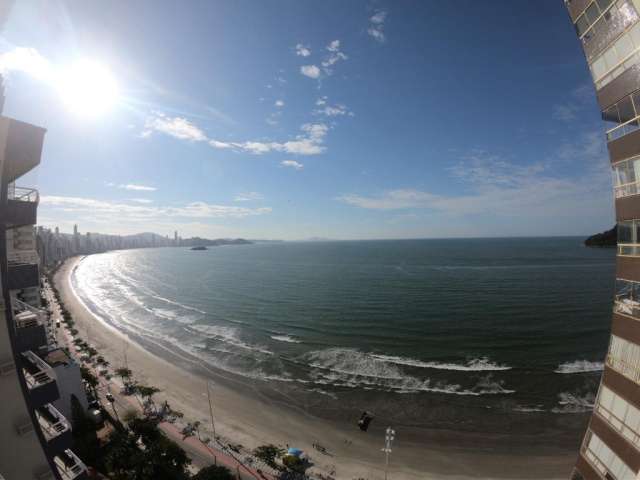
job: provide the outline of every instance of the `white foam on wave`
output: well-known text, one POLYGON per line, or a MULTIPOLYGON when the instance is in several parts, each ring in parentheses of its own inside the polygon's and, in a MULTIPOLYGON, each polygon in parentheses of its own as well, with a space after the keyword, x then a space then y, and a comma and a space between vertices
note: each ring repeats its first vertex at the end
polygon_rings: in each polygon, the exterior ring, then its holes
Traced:
POLYGON ((384 390, 399 393, 410 393, 429 392, 473 396, 515 393, 515 391, 504 388, 502 382, 496 381, 489 375, 480 379, 472 389, 463 389, 460 385, 437 381, 428 378, 422 379, 404 373, 396 362, 389 361, 378 356, 361 352, 355 349, 339 348, 331 348, 307 353, 306 358, 309 366, 316 369, 312 374, 315 383, 341 387, 384 390))
POLYGON ((486 357, 480 357, 469 360, 466 364, 446 363, 427 361, 422 361, 409 358, 375 354, 371 354, 371 356, 380 360, 397 364, 421 368, 444 370, 463 371, 499 371, 510 370, 511 366, 497 364, 491 361, 486 357))
POLYGON ((555 373, 564 374, 586 373, 591 372, 598 372, 604 369, 604 362, 594 362, 586 360, 576 360, 572 362, 567 362, 560 364, 556 370, 554 370, 555 373))
POLYGON ((270 355, 274 353, 261 346, 255 345, 251 345, 241 340, 239 332, 237 328, 217 325, 211 325, 195 324, 189 326, 189 328, 210 338, 215 339, 234 346, 245 349, 270 355))
POLYGON ((595 396, 592 392, 581 396, 577 394, 568 392, 563 392, 558 395, 558 407, 554 407, 551 411, 554 413, 580 413, 592 411, 595 403, 595 396))
POLYGON ((302 341, 296 339, 290 336, 286 335, 272 335, 270 338, 277 341, 289 343, 302 343, 302 341))

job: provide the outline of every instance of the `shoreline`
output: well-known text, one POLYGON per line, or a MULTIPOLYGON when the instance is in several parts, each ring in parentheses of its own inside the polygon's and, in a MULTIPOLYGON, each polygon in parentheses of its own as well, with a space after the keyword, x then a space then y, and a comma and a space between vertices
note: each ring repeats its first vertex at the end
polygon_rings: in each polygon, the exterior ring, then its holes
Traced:
MULTIPOLYGON (((241 444, 250 450, 259 445, 270 443, 296 446, 308 452, 315 465, 311 472, 325 474, 335 470, 335 478, 358 478, 379 479, 384 477, 384 459, 380 451, 383 438, 376 429, 364 435, 354 427, 348 429, 329 421, 317 418, 306 412, 286 409, 245 382, 236 382, 235 388, 229 385, 234 380, 208 369, 205 376, 181 367, 178 358, 170 361, 149 351, 95 315, 75 294, 71 285, 71 273, 83 257, 75 257, 65 261, 54 275, 54 281, 66 307, 71 313, 80 331, 115 368, 124 365, 124 351, 135 378, 163 390, 156 396, 159 402, 166 400, 175 408, 183 412, 189 421, 200 421, 205 434, 210 435, 210 423, 205 383, 213 378, 212 393, 216 433, 225 440, 241 444), (325 446, 331 455, 323 455, 312 448, 312 443, 319 443, 325 446)), ((411 480, 421 478, 565 478, 571 470, 577 453, 540 454, 541 447, 532 446, 527 455, 520 453, 509 454, 480 451, 478 445, 482 445, 482 434, 457 434, 460 447, 443 450, 436 447, 445 434, 434 430, 420 438, 415 435, 405 435, 404 440, 400 431, 395 443, 389 471, 393 478, 411 480)), ((456 432, 446 433, 456 438, 456 432)))

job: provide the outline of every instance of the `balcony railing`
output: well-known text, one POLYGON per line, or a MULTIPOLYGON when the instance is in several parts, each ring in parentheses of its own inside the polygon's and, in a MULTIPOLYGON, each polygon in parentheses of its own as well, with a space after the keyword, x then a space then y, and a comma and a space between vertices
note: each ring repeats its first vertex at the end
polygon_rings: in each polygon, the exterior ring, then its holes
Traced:
POLYGON ((618 246, 618 250, 617 254, 620 256, 640 256, 640 244, 630 243, 620 244, 619 242, 618 246))
POLYGON ((16 327, 21 328, 38 325, 46 325, 46 311, 34 307, 16 298, 12 298, 12 303, 16 327))
POLYGON ((39 264, 39 257, 36 251, 33 249, 26 250, 12 249, 7 248, 7 259, 9 263, 16 264, 39 264))
POLYGON ((56 381, 55 371, 43 360, 31 351, 26 351, 21 353, 25 361, 23 364, 23 369, 27 385, 30 390, 32 390, 38 387, 56 381))
POLYGON ((634 183, 630 183, 619 185, 614 186, 614 195, 616 199, 634 195, 640 194, 640 184, 636 182, 632 182, 634 183))
POLYGON ((11 200, 28 202, 39 203, 39 194, 38 190, 29 188, 10 186, 8 192, 8 199, 11 200))
POLYGON ((69 422, 66 419, 52 404, 47 404, 35 410, 36 416, 42 432, 47 440, 48 441, 71 429, 69 422))
POLYGON ((85 465, 70 449, 66 449, 65 451, 53 458, 61 478, 64 480, 74 480, 80 477, 86 473, 87 469, 85 465))

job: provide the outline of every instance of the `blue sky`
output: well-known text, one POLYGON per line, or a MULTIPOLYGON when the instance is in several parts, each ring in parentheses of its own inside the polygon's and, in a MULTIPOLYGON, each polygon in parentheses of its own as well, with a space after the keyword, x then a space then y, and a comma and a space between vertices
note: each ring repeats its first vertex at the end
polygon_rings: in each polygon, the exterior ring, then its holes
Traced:
POLYGON ((485 2, 397 1, 294 1, 108 2, 20 0, 4 14, 0 40, 0 69, 6 77, 6 115, 48 128, 41 166, 19 181, 22 186, 37 186, 41 194, 40 223, 69 232, 76 221, 82 231, 126 234, 144 231, 189 236, 297 239, 324 237, 339 239, 484 236, 585 235, 608 228, 614 224, 610 176, 603 131, 586 64, 561 0, 485 2), (112 83, 90 82, 88 96, 74 110, 61 92, 77 97, 74 79, 61 74, 77 63, 96 65, 112 83))

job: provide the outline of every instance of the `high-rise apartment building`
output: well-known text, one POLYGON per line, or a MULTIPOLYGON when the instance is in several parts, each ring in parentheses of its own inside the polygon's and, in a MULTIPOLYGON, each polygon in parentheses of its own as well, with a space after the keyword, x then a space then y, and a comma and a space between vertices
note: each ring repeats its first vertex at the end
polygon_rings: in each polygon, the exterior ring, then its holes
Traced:
MULTIPOLYGON (((6 480, 42 480, 47 479, 70 480, 87 478, 87 468, 70 449, 72 441, 70 421, 53 405, 60 397, 55 369, 47 362, 47 356, 56 351, 49 341, 46 311, 40 309, 40 292, 39 258, 36 250, 35 229, 39 196, 37 190, 15 186, 22 176, 40 163, 45 130, 23 122, 0 116, 0 284, 2 295, 0 299, 0 390, 2 397, 0 418, 0 476, 6 480)), ((0 93, 4 90, 0 76, 0 93)))
POLYGON ((604 370, 590 423, 584 437, 572 479, 638 480, 640 468, 640 127, 640 0, 564 0, 568 11, 582 45, 592 76, 606 131, 606 138, 613 175, 616 218, 618 225, 618 245, 616 275, 616 286, 610 342, 604 370))

